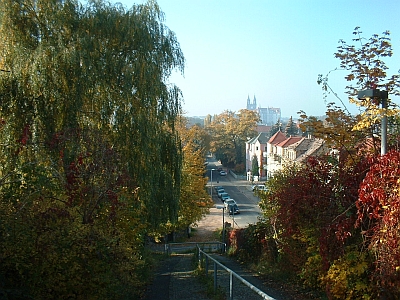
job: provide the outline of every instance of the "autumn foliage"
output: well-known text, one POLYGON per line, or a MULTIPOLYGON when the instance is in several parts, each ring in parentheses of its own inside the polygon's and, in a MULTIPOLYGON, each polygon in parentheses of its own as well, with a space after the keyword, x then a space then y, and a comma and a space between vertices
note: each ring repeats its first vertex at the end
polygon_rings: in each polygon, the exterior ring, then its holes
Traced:
POLYGON ((231 253, 248 262, 259 262, 257 267, 268 275, 284 273, 306 286, 324 291, 329 299, 374 299, 380 296, 398 297, 400 255, 399 250, 399 220, 400 216, 398 187, 400 178, 400 154, 395 150, 384 156, 364 156, 351 166, 341 163, 330 156, 310 157, 303 166, 293 166, 280 172, 268 181, 269 190, 262 198, 260 205, 264 213, 265 220, 253 226, 230 233, 231 253))
POLYGON ((394 149, 384 156, 379 155, 376 137, 368 138, 369 130, 351 132, 351 126, 360 119, 349 116, 342 110, 329 105, 325 124, 315 119, 308 118, 303 128, 311 128, 314 134, 325 139, 332 148, 330 152, 320 157, 310 157, 302 164, 287 165, 267 181, 268 191, 261 195, 260 205, 265 219, 253 227, 230 233, 232 249, 231 253, 248 262, 257 263, 259 271, 269 276, 284 274, 284 279, 291 278, 306 287, 322 291, 329 299, 376 299, 380 297, 396 300, 400 295, 399 286, 400 255, 399 234, 400 209, 399 205, 400 153, 394 149))
MULTIPOLYGON (((328 84, 328 76, 318 78, 326 97, 331 92, 339 99, 343 108, 329 102, 324 120, 301 113, 301 129, 307 134, 323 139, 331 151, 322 157, 309 157, 305 163, 287 165, 267 181, 268 192, 263 195, 260 203, 265 219, 258 227, 270 226, 255 242, 249 239, 254 248, 262 241, 274 240, 277 246, 276 254, 278 258, 273 260, 256 252, 261 271, 271 275, 271 270, 288 274, 287 278, 294 278, 305 286, 322 290, 329 299, 400 299, 400 230, 399 226, 400 218, 399 186, 400 178, 400 154, 397 147, 399 133, 397 124, 398 110, 389 95, 399 95, 399 74, 388 76, 385 60, 393 54, 389 31, 385 31, 382 36, 375 34, 369 39, 363 38, 360 28, 356 27, 353 31, 355 46, 341 40, 335 56, 341 61, 339 69, 347 71, 345 78, 348 82, 346 89, 350 97, 349 101, 360 106, 361 113, 354 116, 349 113, 343 102, 328 84), (378 88, 389 92, 388 108, 381 108, 379 99, 356 99, 359 90, 378 88), (380 157, 379 152, 381 121, 382 117, 389 117, 389 128, 388 143, 390 152, 380 157)), ((253 248, 248 245, 237 245, 247 233, 230 234, 237 248, 253 248)), ((252 257, 239 253, 242 259, 252 257)))
POLYGON ((400 295, 400 197, 400 152, 396 151, 392 151, 384 156, 375 158, 373 164, 361 185, 359 191, 359 198, 356 203, 358 210, 357 226, 362 230, 363 237, 365 238, 365 246, 373 253, 375 257, 373 277, 383 288, 389 290, 396 295, 400 295))

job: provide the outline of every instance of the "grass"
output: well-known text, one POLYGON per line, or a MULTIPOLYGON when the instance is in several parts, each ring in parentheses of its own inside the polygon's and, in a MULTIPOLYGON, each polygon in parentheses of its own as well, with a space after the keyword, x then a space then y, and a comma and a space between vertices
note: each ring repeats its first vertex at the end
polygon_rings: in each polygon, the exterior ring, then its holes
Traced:
POLYGON ((212 273, 213 271, 209 272, 208 276, 205 275, 205 269, 201 266, 198 265, 198 261, 196 256, 195 254, 193 261, 194 266, 195 270, 194 274, 195 274, 203 285, 206 286, 206 296, 214 300, 223 300, 227 299, 227 296, 223 289, 219 286, 218 285, 216 291, 214 291, 214 278, 212 273))

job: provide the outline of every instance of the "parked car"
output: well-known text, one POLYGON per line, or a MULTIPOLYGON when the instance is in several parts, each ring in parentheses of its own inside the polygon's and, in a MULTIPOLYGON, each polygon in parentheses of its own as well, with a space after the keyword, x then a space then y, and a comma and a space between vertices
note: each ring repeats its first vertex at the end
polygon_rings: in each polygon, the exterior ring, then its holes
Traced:
POLYGON ((226 210, 228 210, 229 206, 230 205, 237 204, 235 200, 233 199, 228 199, 224 201, 224 205, 226 210))
POLYGON ((220 171, 219 173, 221 176, 225 176, 228 174, 224 171, 220 171))
POLYGON ((221 194, 226 192, 225 191, 224 189, 220 189, 220 191, 219 189, 217 193, 219 198, 221 198, 221 194))
POLYGON ((224 190, 219 190, 218 193, 218 198, 221 198, 222 200, 222 195, 227 195, 228 193, 224 190))
POLYGON ((228 214, 231 215, 236 214, 240 214, 240 211, 237 205, 238 204, 232 204, 228 206, 228 214))
POLYGON ((223 201, 223 202, 228 199, 230 199, 230 195, 229 194, 225 192, 226 193, 222 193, 220 199, 221 197, 221 201, 223 201))
POLYGON ((215 191, 217 191, 221 189, 225 189, 221 186, 216 186, 214 187, 215 191))
POLYGON ((252 188, 253 192, 258 190, 259 191, 265 191, 267 190, 266 186, 262 184, 257 184, 259 185, 253 185, 252 188))

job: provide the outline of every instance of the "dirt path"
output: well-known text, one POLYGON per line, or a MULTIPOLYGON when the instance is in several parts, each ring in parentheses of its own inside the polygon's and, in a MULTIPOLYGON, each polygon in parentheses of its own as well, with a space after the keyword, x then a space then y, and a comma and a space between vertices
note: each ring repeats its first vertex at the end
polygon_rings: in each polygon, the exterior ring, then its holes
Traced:
POLYGON ((195 242, 214 241, 218 240, 218 236, 215 233, 218 229, 221 230, 223 225, 222 220, 222 210, 215 208, 211 208, 210 213, 205 216, 202 220, 198 222, 198 226, 193 229, 191 237, 189 241, 191 242, 195 242))

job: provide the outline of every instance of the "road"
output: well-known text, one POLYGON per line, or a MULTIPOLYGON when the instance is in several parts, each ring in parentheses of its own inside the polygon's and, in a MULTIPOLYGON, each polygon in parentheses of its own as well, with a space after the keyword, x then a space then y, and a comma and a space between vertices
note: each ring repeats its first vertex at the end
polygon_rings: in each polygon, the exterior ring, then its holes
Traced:
MULTIPOLYGON (((248 224, 253 224, 257 222, 261 213, 258 204, 259 198, 255 196, 251 190, 251 183, 247 181, 235 179, 232 175, 220 176, 217 169, 221 167, 225 170, 215 159, 209 158, 207 168, 207 174, 209 181, 207 184, 209 192, 211 191, 211 186, 214 187, 218 185, 224 187, 225 191, 229 194, 231 198, 235 200, 240 210, 240 214, 237 214, 233 217, 226 214, 225 218, 227 222, 231 223, 233 227, 243 228, 248 226, 248 224), (211 180, 211 170, 214 169, 212 177, 212 183, 211 180)), ((214 205, 223 205, 223 203, 217 196, 215 190, 212 191, 214 205)))

